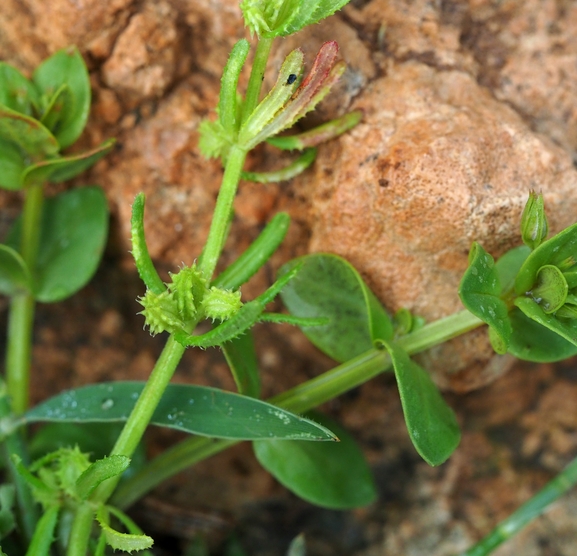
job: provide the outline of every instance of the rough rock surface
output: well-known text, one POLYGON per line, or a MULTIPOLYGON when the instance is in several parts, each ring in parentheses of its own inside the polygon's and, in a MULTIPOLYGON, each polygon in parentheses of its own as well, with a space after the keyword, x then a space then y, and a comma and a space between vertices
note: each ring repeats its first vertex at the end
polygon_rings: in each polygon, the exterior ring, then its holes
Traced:
MULTIPOLYGON (((364 110, 364 121, 348 135, 324 148, 314 168, 311 217, 312 227, 311 250, 339 253, 354 264, 368 279, 373 289, 393 312, 404 306, 431 321, 458 311, 462 307, 456 294, 460 279, 467 265, 467 254, 472 241, 477 241, 496 258, 519 243, 518 223, 529 189, 542 190, 549 213, 555 215, 556 231, 572 223, 577 207, 577 200, 572 194, 577 184, 577 176, 569 155, 546 138, 532 133, 518 115, 507 106, 497 101, 468 74, 457 70, 439 70, 412 61, 390 66, 387 76, 373 81, 352 106, 364 110)), ((483 350, 488 356, 492 351, 481 332, 437 349, 427 359, 436 362, 439 383, 459 389, 469 389, 482 385, 504 367, 509 358, 498 358, 484 371, 483 350)))
MULTIPOLYGON (((337 39, 349 68, 339 86, 316 114, 302 122, 303 129, 359 106, 366 112, 362 125, 321 150, 314 168, 288 185, 243 184, 235 203, 236 216, 222 264, 233 261, 275 211, 287 210, 294 219, 288 239, 272 261, 242 292, 249 299, 269 285, 279 264, 308 250, 330 250, 349 257, 392 311, 404 305, 432 320, 459 309, 456 288, 473 239, 497 256, 517 242, 518 217, 529 188, 543 189, 554 231, 574 221, 576 173, 571 163, 577 153, 577 6, 569 0, 442 0, 358 0, 331 19, 279 44, 281 51, 303 46, 309 64, 322 40, 337 39)), ((243 36, 237 0, 4 0, 0 14, 0 56, 29 74, 45 56, 74 42, 89 65, 93 89, 93 113, 80 145, 87 148, 115 135, 119 148, 76 183, 99 182, 107 192, 113 215, 112 237, 103 268, 85 292, 62 304, 39 308, 34 361, 36 373, 33 396, 36 401, 62 388, 107 379, 145 379, 163 343, 143 335, 134 298, 141 293, 128 252, 130 205, 137 191, 147 193, 146 227, 152 255, 163 271, 194 261, 203 246, 221 174, 220 164, 202 159, 198 150, 198 124, 216 106, 220 73, 233 43, 243 36)), ((465 429, 463 444, 448 466, 431 470, 418 459, 408 441, 394 384, 384 377, 328 405, 359 439, 375 470, 381 499, 372 508, 344 514, 301 506, 258 469, 247 448, 220 457, 166 486, 163 510, 153 509, 152 527, 162 515, 183 517, 186 524, 173 534, 186 539, 200 530, 187 507, 216 511, 228 528, 236 520, 252 556, 282 554, 292 536, 307 527, 311 556, 450 555, 467 547, 534 493, 575 454, 575 415, 569 403, 576 381, 574 369, 520 366, 488 388, 449 400, 465 429)), ((266 395, 277 393, 332 366, 292 328, 262 329, 258 346, 266 395)), ((483 331, 426 354, 425 365, 436 370, 437 382, 457 390, 469 390, 491 381, 510 365, 508 360, 492 357, 483 331)), ((498 555, 574 554, 575 499, 568 498, 551 518, 545 518, 498 555)), ((176 380, 233 388, 226 366, 217 352, 187 353, 176 380)), ((284 165, 291 157, 267 147, 251 155, 247 169, 271 169, 284 165)), ((1 193, 0 235, 16 216, 20 196, 1 193)), ((176 437, 156 435, 152 450, 157 451, 176 437)), ((279 53, 270 60, 271 77, 283 60, 279 53)))

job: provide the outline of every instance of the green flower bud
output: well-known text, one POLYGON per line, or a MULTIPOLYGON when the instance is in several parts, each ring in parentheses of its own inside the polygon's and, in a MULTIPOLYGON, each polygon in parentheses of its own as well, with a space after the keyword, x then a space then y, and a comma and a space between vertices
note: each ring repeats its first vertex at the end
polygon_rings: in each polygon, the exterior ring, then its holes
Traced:
POLYGON ((521 235, 524 243, 533 250, 537 248, 546 238, 548 233, 548 224, 544 209, 543 197, 541 193, 537 194, 531 190, 529 197, 522 214, 521 221, 521 235))

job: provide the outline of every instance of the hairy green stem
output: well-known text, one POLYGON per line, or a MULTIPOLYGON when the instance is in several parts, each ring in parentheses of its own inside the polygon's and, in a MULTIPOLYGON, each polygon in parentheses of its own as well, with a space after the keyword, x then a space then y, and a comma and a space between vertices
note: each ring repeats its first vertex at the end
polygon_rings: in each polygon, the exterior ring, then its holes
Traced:
POLYGON ((95 513, 94 507, 89 502, 84 502, 77 507, 72 524, 67 549, 66 556, 86 556, 88 553, 88 545, 95 513))
MULTIPOLYGON (((171 336, 168 340, 125 425, 112 450, 111 455, 122 455, 131 457, 138 446, 156 408, 169 383, 186 349, 171 336)), ((101 484, 90 498, 95 502, 106 502, 114 489, 120 477, 116 477, 101 484)))
POLYGON ((259 102, 261 88, 270 52, 274 38, 259 38, 254 58, 252 65, 251 72, 243 106, 241 124, 244 123, 254 110, 259 102))
POLYGON ((506 519, 499 523, 497 527, 483 539, 460 556, 487 556, 501 544, 524 528, 529 522, 540 515, 556 500, 577 484, 577 457, 558 475, 553 479, 541 490, 506 519))
MULTIPOLYGON (((296 413, 306 412, 366 382, 381 373, 391 368, 391 360, 386 350, 372 349, 355 358, 268 400, 269 402, 296 413)), ((140 472, 124 483, 115 494, 113 502, 121 508, 127 507, 164 480, 195 463, 221 451, 236 442, 228 440, 216 440, 208 438, 192 437, 163 452, 140 472)), ((413 354, 448 340, 483 324, 479 319, 467 311, 462 311, 430 324, 398 341, 408 353, 413 354)))
POLYGON ((201 257, 198 264, 200 271, 203 273, 207 280, 211 280, 214 271, 225 241, 228 229, 228 224, 242 169, 247 154, 245 150, 234 145, 230 150, 226 164, 221 187, 218 196, 216 205, 207 240, 201 257))
MULTIPOLYGON (((13 411, 18 414, 23 413, 29 405, 29 390, 32 332, 35 301, 31 294, 17 294, 11 299, 8 327, 8 341, 6 357, 6 378, 8 393, 11 398, 13 411)), ((42 210, 44 194, 42 184, 34 184, 27 190, 24 204, 20 252, 32 275, 34 274, 40 239, 42 210)))

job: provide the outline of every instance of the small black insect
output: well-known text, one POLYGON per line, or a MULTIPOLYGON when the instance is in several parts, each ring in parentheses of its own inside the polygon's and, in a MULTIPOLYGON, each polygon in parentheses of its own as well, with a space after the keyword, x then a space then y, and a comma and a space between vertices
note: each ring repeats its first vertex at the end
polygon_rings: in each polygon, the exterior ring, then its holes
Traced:
POLYGON ((297 75, 295 74, 290 74, 287 79, 286 84, 289 85, 293 84, 296 80, 297 79, 297 75))

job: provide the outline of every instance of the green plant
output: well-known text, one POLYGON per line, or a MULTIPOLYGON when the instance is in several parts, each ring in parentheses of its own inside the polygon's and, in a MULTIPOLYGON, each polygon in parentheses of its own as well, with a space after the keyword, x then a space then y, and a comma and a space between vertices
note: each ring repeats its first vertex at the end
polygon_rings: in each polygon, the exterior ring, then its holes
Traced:
MULTIPOLYGON (((385 371, 394 371, 409 435, 418 453, 431 465, 441 465, 458 446, 460 434, 455 417, 427 373, 409 356, 486 324, 495 350, 535 361, 553 361, 576 354, 577 224, 546 241, 547 227, 541 197, 531 194, 522 222, 523 247, 512 250, 496 262, 480 245, 474 243, 459 293, 466 310, 427 325, 404 309, 392 319, 352 266, 336 255, 316 254, 286 263, 274 284, 254 300, 243 303, 238 289, 268 260, 282 242, 290 221, 285 213, 275 216, 258 238, 223 274, 213 277, 228 232, 234 198, 241 177, 268 182, 296 175, 314 160, 314 146, 353 127, 362 117, 357 112, 293 137, 276 137, 318 104, 345 69, 334 41, 322 46, 308 75, 304 76, 304 54, 298 49, 287 55, 273 89, 261 100, 261 83, 274 37, 289 35, 339 10, 347 1, 245 0, 241 5, 247 25, 258 40, 246 94, 241 102, 237 91, 239 76, 249 53, 248 40, 235 44, 223 73, 217 119, 201 124, 203 154, 223 160, 223 179, 206 244, 195 265, 183 267, 165 284, 156 272, 147 248, 143 225, 145 198, 139 194, 133 204, 132 253, 147 292, 139 299, 151 334, 169 333, 166 345, 147 382, 102 383, 64 392, 29 410, 18 392, 27 387, 7 363, 8 386, 0 399, 4 448, 19 494, 20 517, 31 516, 25 528, 30 540, 27 555, 48 555, 55 537, 66 556, 105 555, 107 547, 126 551, 147 550, 153 543, 123 511, 139 497, 167 477, 239 441, 252 440, 257 459, 281 482, 306 500, 331 508, 348 508, 368 504, 376 495, 368 466, 349 434, 328 418, 313 412, 312 420, 294 414, 306 412, 385 371), (332 370, 267 401, 260 401, 260 383, 251 328, 261 321, 286 322, 300 327, 314 344, 341 364, 332 370), (240 393, 169 382, 186 347, 222 347, 240 393), (112 425, 113 447, 93 460, 75 446, 51 450, 47 430, 60 437, 76 438, 70 424, 97 423, 103 430, 112 425), (138 457, 141 438, 150 422, 195 434, 122 479, 124 473, 138 457), (264 140, 280 148, 303 150, 296 162, 278 172, 243 174, 245 155, 264 140), (49 422, 39 435, 44 454, 30 464, 19 428, 34 422, 49 422), (266 307, 279 293, 291 314, 267 313, 266 307), (207 319, 213 322, 212 331, 195 335, 196 324, 207 319), (33 499, 42 504, 43 516, 35 522, 33 499)), ((61 238, 81 246, 66 219, 78 212, 62 201, 46 202, 47 223, 40 221, 40 208, 28 199, 42 189, 39 181, 66 179, 111 148, 108 143, 83 158, 60 156, 58 149, 69 145, 83 129, 75 123, 87 115, 87 77, 75 51, 56 54, 40 67, 56 65, 67 78, 56 83, 47 78, 48 70, 37 71, 32 85, 8 65, 2 67, 6 92, 0 127, 0 162, 17 185, 28 190, 23 219, 10 236, 11 245, 1 250, 0 289, 14 299, 58 301, 85 283, 95 266, 71 287, 70 259, 77 265, 80 252, 60 254, 61 238)), ((13 489, 0 489, 0 534, 5 536, 14 528, 13 489)), ((570 467, 539 502, 539 511, 577 478, 570 467)), ((27 316, 27 328, 10 328, 9 346, 25 341, 29 353, 31 316, 27 316)), ((500 533, 470 554, 487 554, 504 535, 500 533)), ((512 519, 518 524, 535 513, 533 506, 512 519)), ((304 554, 303 540, 294 541, 290 554, 304 554)), ((63 198, 74 200, 85 187, 63 198)))

